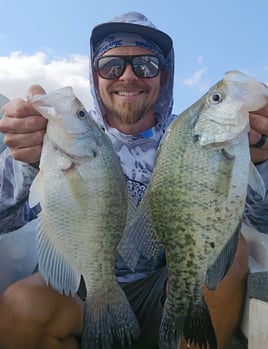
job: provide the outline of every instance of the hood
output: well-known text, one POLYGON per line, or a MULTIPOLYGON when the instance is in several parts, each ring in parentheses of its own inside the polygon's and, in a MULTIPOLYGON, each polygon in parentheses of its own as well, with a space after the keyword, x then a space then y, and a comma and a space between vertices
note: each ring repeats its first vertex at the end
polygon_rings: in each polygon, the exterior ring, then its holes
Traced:
MULTIPOLYGON (((167 34, 157 29, 143 14, 136 12, 130 12, 116 17, 110 21, 99 25, 93 28, 90 40, 90 58, 89 75, 91 92, 95 107, 94 117, 103 127, 109 134, 112 130, 107 126, 103 117, 104 110, 97 90, 95 90, 93 80, 93 48, 97 43, 97 42, 109 33, 118 32, 127 32, 136 33, 145 37, 157 43, 157 45, 161 48, 166 59, 165 68, 168 73, 168 78, 165 85, 162 88, 155 110, 157 117, 157 128, 158 130, 165 126, 167 118, 172 113, 173 99, 173 95, 174 61, 174 52, 171 38, 167 34)), ((133 140, 133 136, 121 135, 126 138, 130 136, 133 140)), ((114 131, 118 137, 119 131, 115 130, 114 131)))

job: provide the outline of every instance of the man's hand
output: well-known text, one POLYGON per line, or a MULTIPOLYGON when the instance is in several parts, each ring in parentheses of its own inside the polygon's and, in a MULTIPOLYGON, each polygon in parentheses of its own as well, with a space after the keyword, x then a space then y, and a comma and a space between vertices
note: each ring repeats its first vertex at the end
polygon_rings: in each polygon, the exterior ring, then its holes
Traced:
POLYGON ((268 159, 268 103, 266 106, 259 110, 255 112, 250 113, 250 121, 251 129, 249 133, 249 142, 251 146, 250 149, 251 154, 251 158, 254 163, 259 163, 267 159, 268 159), (259 147, 258 145, 259 142, 259 147))
MULTIPOLYGON (((6 144, 10 149, 14 159, 26 162, 32 164, 39 162, 40 159, 44 135, 46 131, 47 120, 40 115, 32 106, 31 104, 21 99, 14 99, 3 106, 2 111, 3 117, 0 121, 0 132, 5 134, 4 140, 6 144)), ((37 94, 44 94, 46 93, 42 87, 38 85, 32 85, 28 91, 27 97, 31 97, 37 94)))

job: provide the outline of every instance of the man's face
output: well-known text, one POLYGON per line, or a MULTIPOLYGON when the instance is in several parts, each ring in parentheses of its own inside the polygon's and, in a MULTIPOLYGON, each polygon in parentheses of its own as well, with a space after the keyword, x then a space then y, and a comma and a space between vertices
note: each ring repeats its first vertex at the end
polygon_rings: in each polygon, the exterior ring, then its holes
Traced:
MULTIPOLYGON (((97 86, 101 99, 106 110, 106 116, 108 124, 119 129, 121 125, 125 130, 124 126, 131 131, 132 130, 131 126, 143 123, 143 119, 146 120, 143 128, 145 129, 153 126, 154 122, 154 108, 159 96, 160 90, 160 81, 161 71, 156 77, 150 78, 140 78, 135 75, 130 64, 127 64, 126 69, 121 77, 109 80, 97 76, 97 86)), ((103 56, 108 55, 123 55, 128 56, 145 54, 152 54, 152 52, 143 48, 126 46, 114 48, 106 52, 103 56)))

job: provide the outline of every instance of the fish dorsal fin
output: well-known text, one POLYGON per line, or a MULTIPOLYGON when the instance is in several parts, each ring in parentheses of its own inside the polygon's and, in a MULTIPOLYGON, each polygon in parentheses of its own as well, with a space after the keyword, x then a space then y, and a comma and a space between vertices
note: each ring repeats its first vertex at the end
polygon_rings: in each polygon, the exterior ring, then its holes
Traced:
POLYGON ((158 257, 161 252, 163 248, 162 244, 158 241, 153 219, 151 208, 145 196, 137 209, 135 215, 132 219, 129 219, 124 231, 120 242, 117 248, 118 253, 124 260, 126 264, 130 269, 130 270, 134 271, 137 263, 140 256, 142 256, 149 260, 152 256, 156 265, 159 262, 158 257))

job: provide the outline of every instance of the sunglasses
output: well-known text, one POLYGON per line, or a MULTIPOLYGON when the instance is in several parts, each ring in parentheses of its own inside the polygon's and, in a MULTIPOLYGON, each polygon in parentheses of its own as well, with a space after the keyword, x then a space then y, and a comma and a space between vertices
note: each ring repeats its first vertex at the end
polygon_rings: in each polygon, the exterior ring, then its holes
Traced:
POLYGON ((95 67, 100 77, 104 79, 114 79, 118 78, 123 75, 127 64, 130 64, 135 75, 140 78, 151 78, 156 77, 159 73, 161 66, 160 60, 156 56, 152 55, 134 55, 132 56, 103 56, 98 58, 95 63, 95 67))

